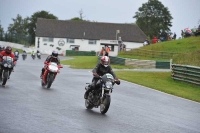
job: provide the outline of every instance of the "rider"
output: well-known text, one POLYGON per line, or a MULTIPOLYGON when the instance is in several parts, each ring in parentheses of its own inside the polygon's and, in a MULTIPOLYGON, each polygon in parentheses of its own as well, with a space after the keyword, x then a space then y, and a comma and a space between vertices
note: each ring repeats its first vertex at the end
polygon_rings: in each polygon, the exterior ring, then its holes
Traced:
POLYGON ((14 54, 18 56, 19 55, 19 51, 16 49, 14 53, 14 54))
MULTIPOLYGON (((12 53, 12 48, 10 46, 7 46, 4 51, 3 51, 0 52, 0 56, 1 58, 0 58, 0 62, 2 62, 3 59, 2 59, 3 56, 10 56, 13 59, 13 63, 16 64, 16 60, 14 54, 12 53)), ((2 72, 2 69, 0 69, 0 76, 2 72)), ((11 70, 14 71, 14 70, 11 70)), ((14 68, 13 69, 14 69, 14 68)))
MULTIPOLYGON (((60 59, 58 57, 58 52, 57 51, 53 51, 52 54, 47 57, 44 63, 45 64, 50 62, 54 62, 58 64, 56 65, 60 65, 60 59)), ((48 65, 44 65, 44 68, 43 66, 42 71, 40 77, 42 79, 45 69, 47 66, 48 65)))
POLYGON ((15 57, 18 58, 19 55, 19 51, 16 49, 14 52, 15 57))
POLYGON ((26 54, 26 52, 27 51, 23 50, 23 54, 26 54))
POLYGON ((94 68, 92 72, 93 72, 93 76, 96 76, 93 77, 91 86, 88 86, 88 88, 86 92, 85 93, 84 98, 87 99, 89 94, 89 92, 90 92, 94 89, 99 87, 99 84, 97 84, 98 79, 99 80, 98 78, 94 78, 99 76, 103 76, 106 73, 110 73, 115 79, 117 84, 119 85, 120 84, 120 80, 117 78, 110 65, 108 64, 110 64, 110 60, 108 56, 104 56, 102 57, 101 58, 100 63, 97 64, 95 68, 94 68))
POLYGON ((40 56, 40 52, 41 51, 37 50, 37 56, 40 56))

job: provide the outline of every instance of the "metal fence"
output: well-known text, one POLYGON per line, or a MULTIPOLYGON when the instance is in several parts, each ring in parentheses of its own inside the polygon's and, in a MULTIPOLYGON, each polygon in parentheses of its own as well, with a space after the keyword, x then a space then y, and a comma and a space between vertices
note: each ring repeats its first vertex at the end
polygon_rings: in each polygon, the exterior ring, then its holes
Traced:
POLYGON ((192 84, 199 85, 200 87, 200 67, 198 67, 186 65, 173 64, 171 65, 172 73, 171 77, 175 80, 177 80, 187 82, 192 84))

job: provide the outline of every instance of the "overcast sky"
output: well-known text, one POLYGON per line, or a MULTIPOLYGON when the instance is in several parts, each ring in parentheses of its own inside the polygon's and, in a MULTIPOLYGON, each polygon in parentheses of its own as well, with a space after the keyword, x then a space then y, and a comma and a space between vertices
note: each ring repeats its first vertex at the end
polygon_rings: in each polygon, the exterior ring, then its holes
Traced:
MULTIPOLYGON (((66 20, 70 19, 74 17, 79 17, 79 12, 82 8, 83 14, 83 19, 100 22, 119 23, 133 23, 136 21, 133 17, 138 8, 142 6, 142 3, 146 3, 148 0, 0 0, 0 23, 3 27, 6 32, 8 26, 13 23, 12 18, 16 18, 18 13, 24 18, 28 16, 29 18, 34 13, 43 10, 47 11, 52 14, 58 17, 59 20, 66 20)), ((197 27, 200 22, 200 0, 160 0, 165 7, 167 7, 173 17, 171 31, 176 33, 179 38, 181 35, 181 30, 185 28, 192 28, 197 27)))

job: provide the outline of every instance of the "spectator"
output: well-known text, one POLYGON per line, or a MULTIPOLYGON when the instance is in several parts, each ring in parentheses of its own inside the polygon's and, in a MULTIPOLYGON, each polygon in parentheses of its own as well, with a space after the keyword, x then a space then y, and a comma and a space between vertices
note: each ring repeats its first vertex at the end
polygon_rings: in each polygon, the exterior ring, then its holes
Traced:
POLYGON ((104 56, 105 54, 105 48, 103 46, 98 56, 104 56))
POLYGON ((158 40, 155 36, 154 39, 152 41, 153 44, 158 42, 158 40))
POLYGON ((174 31, 174 34, 173 39, 176 40, 176 33, 174 31))
POLYGON ((109 56, 110 49, 107 45, 106 47, 106 51, 105 56, 109 56))
POLYGON ((182 38, 184 38, 184 34, 183 30, 181 30, 181 34, 182 38))

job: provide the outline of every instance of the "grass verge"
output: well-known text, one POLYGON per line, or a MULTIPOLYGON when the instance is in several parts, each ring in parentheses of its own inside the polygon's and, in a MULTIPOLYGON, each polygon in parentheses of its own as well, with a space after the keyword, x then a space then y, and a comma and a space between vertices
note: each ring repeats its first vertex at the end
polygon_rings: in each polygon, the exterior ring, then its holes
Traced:
POLYGON ((198 102, 200 102, 200 87, 198 86, 189 84, 184 82, 173 80, 171 77, 171 72, 142 72, 124 71, 115 71, 116 75, 121 79, 134 83, 141 85, 157 90, 170 94, 184 98, 198 102))
MULTIPOLYGON (((98 60, 97 56, 74 56, 76 57, 71 57, 74 59, 67 60, 63 60, 62 59, 61 64, 67 65, 70 65, 70 68, 83 69, 93 69, 96 65, 98 61, 98 60)), ((122 65, 117 65, 113 64, 112 67, 112 68, 117 69, 132 69, 135 67, 122 65)))

